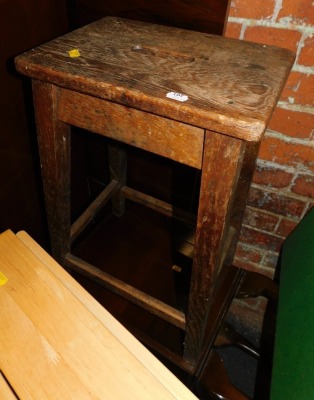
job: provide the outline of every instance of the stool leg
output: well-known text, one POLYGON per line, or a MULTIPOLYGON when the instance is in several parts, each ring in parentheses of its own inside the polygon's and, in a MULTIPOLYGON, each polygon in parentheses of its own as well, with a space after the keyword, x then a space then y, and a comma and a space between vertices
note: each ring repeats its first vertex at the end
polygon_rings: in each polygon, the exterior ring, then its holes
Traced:
POLYGON ((274 342, 273 344, 276 321, 276 311, 278 299, 279 288, 278 284, 268 277, 256 272, 248 271, 244 271, 242 280, 235 297, 241 299, 263 296, 268 299, 267 309, 264 317, 263 336, 261 353, 264 359, 272 362, 274 342), (267 323, 264 322, 267 318, 267 323))
POLYGON ((259 350, 233 327, 233 326, 225 321, 224 320, 220 326, 220 330, 214 344, 215 347, 227 346, 231 345, 231 346, 235 345, 242 349, 256 358, 260 358, 259 350))
POLYGON ((57 114, 58 106, 58 88, 50 84, 35 80, 33 80, 33 94, 35 109, 38 142, 41 166, 42 177, 51 247, 53 257, 62 265, 65 256, 70 250, 70 158, 70 126, 58 120, 57 114))
POLYGON ((263 296, 270 300, 276 301, 278 297, 278 285, 274 281, 262 274, 250 271, 244 271, 243 279, 236 294, 236 298, 246 298, 263 296))
POLYGON ((240 141, 214 132, 206 131, 202 170, 200 194, 192 271, 187 318, 184 357, 192 363, 197 361, 200 354, 207 321, 208 312, 211 305, 211 298, 218 274, 223 263, 225 240, 229 230, 230 222, 230 214, 239 178, 241 167, 241 163, 245 149, 240 141))
POLYGON ((122 196, 121 189, 126 183, 127 157, 126 151, 123 146, 115 143, 109 143, 108 146, 108 152, 110 175, 111 179, 118 181, 120 185, 120 189, 112 198, 112 202, 113 214, 120 217, 124 214, 125 210, 125 198, 122 196))
POLYGON ((201 376, 198 381, 196 388, 196 393, 201 399, 238 400, 248 400, 250 399, 234 386, 232 384, 230 380, 227 372, 224 366, 223 360, 213 351, 211 351, 206 365, 201 376))
MULTIPOLYGON (((235 297, 240 299, 263 296, 272 302, 276 302, 278 297, 278 285, 271 279, 261 274, 255 272, 243 270, 243 276, 235 297)), ((260 357, 259 350, 239 333, 229 324, 225 321, 223 321, 220 327, 220 329, 214 345, 217 347, 228 345, 236 345, 255 357, 260 357)))

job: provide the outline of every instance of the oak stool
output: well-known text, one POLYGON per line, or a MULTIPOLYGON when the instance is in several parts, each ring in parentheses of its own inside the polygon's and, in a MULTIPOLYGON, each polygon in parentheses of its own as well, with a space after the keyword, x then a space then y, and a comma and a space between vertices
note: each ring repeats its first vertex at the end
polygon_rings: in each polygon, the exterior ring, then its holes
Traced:
POLYGON ((32 78, 33 92, 42 175, 53 257, 62 265, 103 281, 105 286, 183 330, 185 334, 182 358, 164 351, 170 359, 195 376, 200 374, 217 334, 221 322, 243 278, 244 271, 232 265, 251 179, 260 143, 294 61, 294 56, 289 50, 201 33, 169 27, 111 17, 107 17, 42 45, 16 57, 16 67, 19 72, 32 78), (195 217, 195 237, 188 307, 186 312, 170 306, 116 279, 101 273, 98 269, 71 254, 71 243, 89 223, 95 213, 112 197, 113 211, 117 216, 123 214, 125 198, 132 199, 170 216, 176 217, 172 205, 146 195, 127 186, 125 179, 126 155, 118 145, 119 141, 198 169, 201 174, 198 213, 195 217), (82 215, 71 225, 70 214, 70 126, 79 127, 114 140, 109 152, 112 179, 106 188, 82 215))

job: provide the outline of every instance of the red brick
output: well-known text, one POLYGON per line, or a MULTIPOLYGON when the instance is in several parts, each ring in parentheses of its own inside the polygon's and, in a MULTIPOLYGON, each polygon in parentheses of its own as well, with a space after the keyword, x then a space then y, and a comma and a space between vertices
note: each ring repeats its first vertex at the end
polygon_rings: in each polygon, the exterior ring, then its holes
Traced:
POLYGON ((271 27, 259 26, 248 26, 245 31, 244 38, 246 40, 280 47, 289 49, 296 52, 301 36, 300 32, 294 30, 275 28, 271 27))
POLYGON ((310 139, 314 129, 314 115, 309 113, 293 111, 287 110, 277 107, 274 112, 269 124, 270 129, 289 136, 294 137, 301 138, 310 139))
POLYGON ((278 259, 279 255, 278 253, 270 252, 266 254, 261 264, 266 267, 272 270, 272 269, 276 269, 278 263, 278 259))
POLYGON ((278 163, 282 165, 292 166, 301 171, 306 169, 314 172, 314 149, 313 147, 297 143, 287 142, 275 137, 265 136, 261 144, 259 155, 260 159, 278 163))
POLYGON ((293 100, 295 95, 295 94, 299 87, 302 79, 304 77, 303 73, 292 71, 289 75, 284 88, 281 95, 281 100, 288 101, 290 96, 293 100))
POLYGON ((307 203, 284 195, 280 192, 276 193, 270 192, 266 190, 262 190, 257 188, 251 188, 249 194, 248 205, 253 207, 263 209, 274 213, 280 215, 290 217, 300 217, 303 213, 307 203))
POLYGON ((279 252, 283 241, 283 239, 273 235, 253 229, 246 227, 242 227, 240 235, 240 241, 246 244, 251 245, 260 249, 264 250, 268 250, 276 252, 279 252))
POLYGON ((242 259, 238 258, 236 258, 233 263, 236 267, 242 268, 250 271, 260 273, 271 278, 273 278, 274 274, 274 268, 272 267, 269 268, 265 265, 263 265, 259 263, 252 263, 242 259))
POLYGON ((293 187, 292 185, 291 191, 297 194, 308 197, 314 199, 314 176, 312 175, 303 175, 303 174, 298 176, 298 177, 295 181, 293 187))
POLYGON ((314 97, 313 93, 314 81, 314 75, 305 74, 300 72, 293 71, 289 76, 281 97, 282 100, 287 101, 291 103, 291 98, 295 104, 314 106, 314 97))
MULTIPOLYGON (((241 305, 246 312, 247 312, 250 310, 254 311, 255 309, 255 312, 261 308, 261 304, 264 303, 264 298, 260 296, 260 297, 240 299, 237 299, 237 303, 239 301, 238 305, 242 304, 241 305)), ((252 270, 248 268, 244 268, 250 270, 252 270)), ((260 271, 258 271, 262 273, 264 272, 260 271)))
POLYGON ((284 218, 280 221, 280 222, 278 227, 276 233, 284 238, 286 238, 293 230, 296 227, 297 223, 297 222, 284 218))
POLYGON ((233 265, 239 268, 244 268, 242 269, 248 270, 250 271, 255 270, 258 268, 259 264, 256 264, 249 261, 245 259, 235 256, 234 260, 233 261, 233 265))
POLYGON ((252 227, 261 229, 269 232, 273 232, 278 222, 279 218, 277 216, 263 212, 259 210, 253 209, 249 207, 247 207, 245 211, 244 220, 243 219, 243 224, 248 225, 252 227))
POLYGON ((252 7, 252 0, 232 0, 230 7, 229 16, 234 17, 240 18, 259 19, 268 19, 272 17, 274 11, 275 5, 275 1, 271 0, 255 1, 252 7))
POLYGON ((312 0, 284 0, 282 3, 282 7, 280 11, 278 16, 278 20, 289 17, 291 18, 291 22, 302 25, 302 24, 313 25, 314 23, 314 18, 313 5, 312 0))
POLYGON ((300 85, 294 97, 295 101, 295 103, 303 105, 308 105, 313 107, 314 105, 314 94, 313 90, 314 86, 314 75, 306 75, 304 74, 301 80, 300 85))
POLYGON ((294 175, 285 171, 267 166, 257 165, 253 177, 253 182, 258 184, 272 188, 285 188, 289 186, 294 175))
POLYGON ((308 66, 312 67, 314 63, 314 36, 310 36, 304 40, 304 46, 301 51, 297 60, 297 63, 300 65, 308 66))
POLYGON ((259 249, 255 249, 251 246, 248 246, 244 244, 239 243, 236 252, 235 257, 239 258, 244 259, 251 262, 258 263, 261 261, 262 257, 262 253, 259 249))
POLYGON ((267 304, 267 300, 262 297, 254 298, 255 303, 259 304, 258 310, 256 307, 250 308, 250 305, 246 305, 246 300, 239 300, 235 299, 232 303, 228 311, 232 316, 238 320, 240 320, 243 326, 248 326, 251 330, 252 328, 258 332, 262 332, 265 311, 267 304), (260 306, 261 302, 261 299, 266 301, 260 306))
POLYGON ((242 27, 242 24, 238 23, 228 22, 225 28, 224 35, 226 37, 234 38, 238 39, 240 36, 241 31, 242 27))

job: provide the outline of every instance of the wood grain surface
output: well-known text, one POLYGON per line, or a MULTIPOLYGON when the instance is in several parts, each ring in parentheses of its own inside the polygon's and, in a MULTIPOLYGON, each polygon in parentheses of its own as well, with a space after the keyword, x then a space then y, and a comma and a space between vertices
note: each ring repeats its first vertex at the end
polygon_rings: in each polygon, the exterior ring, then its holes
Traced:
POLYGON ((25 233, 21 233, 21 240, 9 230, 0 235, 0 259, 1 271, 8 280, 0 289, 1 326, 0 335, 0 369, 21 400, 68 399, 141 399, 194 399, 193 394, 182 384, 117 322, 25 233))
POLYGON ((289 50, 201 33, 140 22, 108 17, 86 26, 17 57, 16 64, 17 70, 28 76, 81 92, 194 125, 255 142, 261 138, 295 57, 289 50), (183 103, 166 97, 170 91, 188 96, 188 100, 183 103), (80 57, 71 58, 68 52, 78 48, 80 57))
POLYGON ((203 150, 204 130, 199 128, 195 127, 128 107, 64 89, 60 91, 59 98, 58 116, 60 120, 80 127, 90 131, 105 135, 105 136, 171 159, 196 168, 201 169, 203 150))

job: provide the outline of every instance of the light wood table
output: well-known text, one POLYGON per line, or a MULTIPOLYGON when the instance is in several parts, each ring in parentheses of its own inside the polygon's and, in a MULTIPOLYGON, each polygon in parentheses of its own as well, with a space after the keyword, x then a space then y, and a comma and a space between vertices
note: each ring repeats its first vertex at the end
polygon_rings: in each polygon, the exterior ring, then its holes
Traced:
POLYGON ((16 236, 11 230, 0 235, 0 398, 5 400, 86 399, 195 399, 194 395, 64 270, 25 232, 19 232, 16 236))

